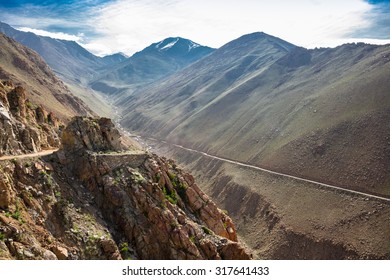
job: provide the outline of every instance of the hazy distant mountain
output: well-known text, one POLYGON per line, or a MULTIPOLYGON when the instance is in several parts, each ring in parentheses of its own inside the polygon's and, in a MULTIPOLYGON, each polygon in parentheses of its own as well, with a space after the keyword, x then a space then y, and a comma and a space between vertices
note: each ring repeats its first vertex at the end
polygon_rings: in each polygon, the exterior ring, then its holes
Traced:
POLYGON ((255 33, 244 36, 225 45, 207 57, 165 79, 129 96, 118 99, 117 105, 124 107, 123 125, 137 132, 178 143, 221 156, 268 167, 285 172, 390 196, 390 151, 389 146, 390 142, 390 46, 377 46, 362 44, 348 44, 332 49, 321 49, 307 50, 263 33, 255 33))
POLYGON ((49 111, 51 111, 63 119, 76 115, 85 115, 91 113, 87 106, 79 99, 71 94, 69 90, 61 80, 57 78, 50 68, 36 52, 22 45, 10 38, 0 33, 0 79, 6 80, 10 80, 17 85, 23 86, 27 91, 27 98, 36 104, 41 104, 49 111))
POLYGON ((96 74, 98 69, 109 64, 119 62, 123 60, 123 55, 116 54, 118 55, 109 56, 104 58, 98 57, 92 54, 75 42, 50 38, 51 37, 39 36, 30 32, 25 32, 19 31, 4 23, 0 22, 0 32, 14 39, 20 43, 38 52, 45 60, 48 65, 58 74, 63 78, 69 81, 81 83, 85 83, 91 79, 96 74))
POLYGON ((121 53, 116 53, 114 54, 105 56, 101 59, 106 63, 104 64, 109 65, 119 63, 127 59, 129 57, 121 53))
POLYGON ((133 56, 119 64, 109 68, 93 82, 91 84, 94 89, 107 93, 112 93, 116 92, 120 89, 124 89, 133 88, 138 85, 142 85, 165 77, 208 55, 214 51, 214 49, 200 45, 189 40, 177 37, 178 38, 168 38, 162 41, 153 44, 139 52, 135 53, 133 56))

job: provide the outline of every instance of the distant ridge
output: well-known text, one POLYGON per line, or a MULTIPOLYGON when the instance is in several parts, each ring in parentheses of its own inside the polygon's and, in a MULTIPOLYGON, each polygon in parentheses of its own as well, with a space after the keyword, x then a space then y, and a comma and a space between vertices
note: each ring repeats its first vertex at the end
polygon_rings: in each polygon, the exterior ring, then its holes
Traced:
POLYGON ((0 39, 1 47, 0 52, 1 56, 0 63, 0 79, 6 80, 10 80, 17 85, 23 86, 27 91, 27 98, 36 104, 42 104, 48 111, 52 111, 63 120, 75 115, 87 115, 92 113, 88 107, 78 98, 74 96, 66 86, 53 72, 40 56, 34 51, 20 44, 14 40, 0 33, 0 39))
POLYGON ((118 54, 102 58, 94 55, 73 41, 62 40, 38 35, 31 32, 25 32, 16 30, 6 23, 0 22, 0 32, 14 39, 20 43, 34 50, 40 54, 51 68, 61 77, 66 80, 84 84, 95 75, 99 69, 105 66, 123 61, 126 58, 122 55, 118 54))

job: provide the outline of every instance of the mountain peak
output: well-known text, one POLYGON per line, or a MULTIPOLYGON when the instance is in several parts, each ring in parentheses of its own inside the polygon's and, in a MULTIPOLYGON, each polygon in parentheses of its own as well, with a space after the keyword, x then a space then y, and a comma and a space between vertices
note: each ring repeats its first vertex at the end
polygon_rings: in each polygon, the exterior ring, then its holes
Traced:
POLYGON ((179 50, 180 49, 184 51, 185 50, 188 52, 196 48, 203 47, 203 46, 188 39, 183 38, 179 37, 169 37, 157 43, 152 44, 152 46, 156 49, 161 52, 165 52, 170 50, 173 49, 179 50))
POLYGON ((161 50, 168 49, 174 46, 180 39, 180 38, 176 37, 178 38, 168 38, 161 41, 156 44, 155 43, 155 48, 161 50))

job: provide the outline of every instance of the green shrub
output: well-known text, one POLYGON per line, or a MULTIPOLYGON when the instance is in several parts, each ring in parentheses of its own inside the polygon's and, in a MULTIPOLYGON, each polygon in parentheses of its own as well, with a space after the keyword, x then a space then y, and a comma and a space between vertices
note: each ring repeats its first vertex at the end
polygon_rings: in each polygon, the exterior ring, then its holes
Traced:
POLYGON ((127 242, 124 242, 120 244, 119 248, 121 253, 128 253, 129 251, 129 246, 127 242))
POLYGON ((163 195, 164 194, 166 199, 171 203, 175 205, 176 205, 178 200, 176 194, 176 192, 175 191, 169 192, 164 186, 162 190, 163 191, 163 195))
POLYGON ((213 235, 213 231, 212 231, 208 228, 204 226, 202 226, 202 230, 203 230, 205 234, 209 235, 213 235))

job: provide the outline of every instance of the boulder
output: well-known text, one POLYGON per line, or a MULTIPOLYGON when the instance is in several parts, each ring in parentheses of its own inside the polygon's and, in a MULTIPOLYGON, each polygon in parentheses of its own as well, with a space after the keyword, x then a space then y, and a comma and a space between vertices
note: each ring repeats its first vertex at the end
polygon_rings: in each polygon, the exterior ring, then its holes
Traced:
POLYGON ((74 153, 83 150, 98 152, 99 151, 121 151, 126 147, 121 143, 120 134, 110 119, 104 118, 95 119, 93 118, 77 116, 73 118, 63 132, 61 140, 63 150, 69 153, 74 153))

